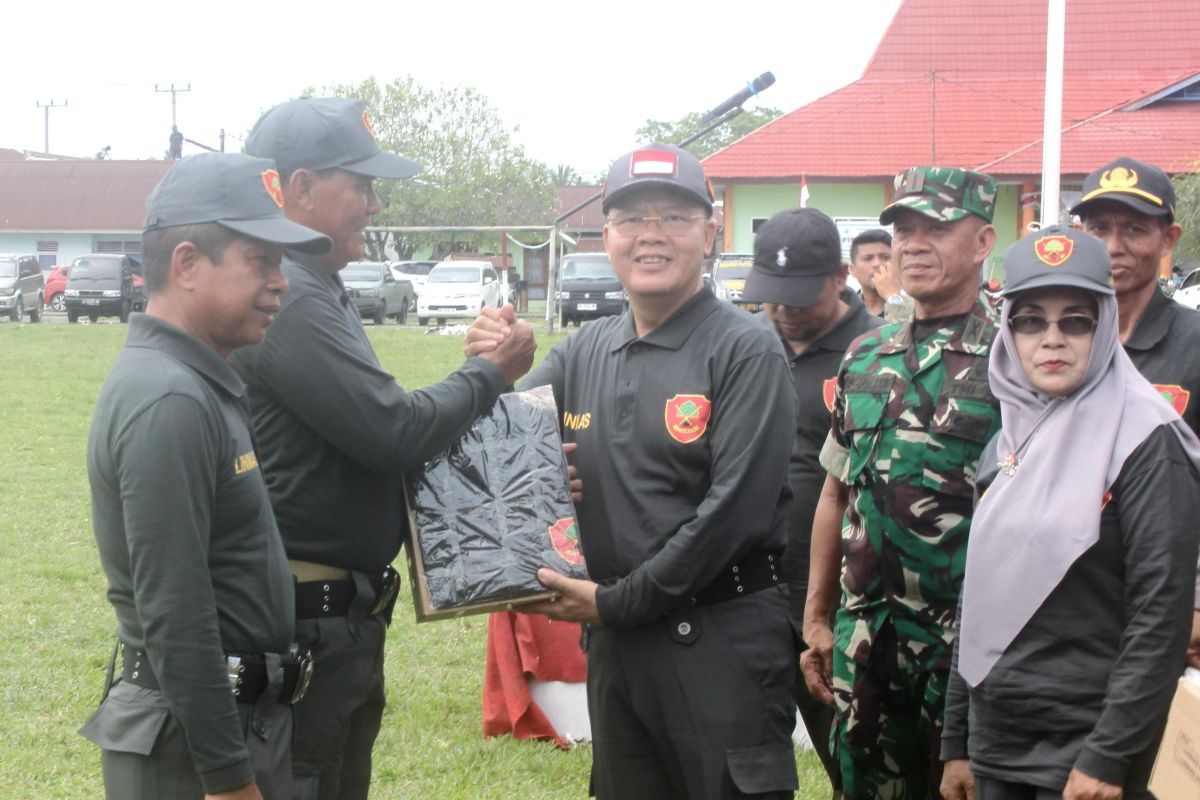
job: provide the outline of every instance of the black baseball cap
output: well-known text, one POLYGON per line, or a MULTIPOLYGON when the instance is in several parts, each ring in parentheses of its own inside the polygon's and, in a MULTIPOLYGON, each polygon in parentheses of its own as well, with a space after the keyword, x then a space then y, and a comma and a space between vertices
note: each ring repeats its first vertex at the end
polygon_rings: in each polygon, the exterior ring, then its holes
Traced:
POLYGON ((271 160, 241 154, 221 153, 204 153, 180 159, 170 168, 146 200, 145 232, 192 224, 216 223, 236 232, 261 241, 282 245, 302 252, 320 255, 329 252, 333 244, 327 235, 286 219, 283 208, 283 194, 278 171, 271 160))
POLYGON ((1166 216, 1169 223, 1174 221, 1176 198, 1174 188, 1166 174, 1156 166, 1144 163, 1128 157, 1121 157, 1089 174, 1084 182, 1080 200, 1069 210, 1072 215, 1085 216, 1087 207, 1097 201, 1111 201, 1124 205, 1145 216, 1159 217, 1166 216))
POLYGON ((363 101, 354 99, 305 97, 284 102, 267 111, 257 122, 246 141, 246 153, 273 159, 282 173, 288 176, 297 169, 321 170, 335 168, 374 178, 399 179, 411 177, 421 170, 418 163, 399 155, 383 151, 376 139, 363 101))
POLYGON ((1002 295, 1006 297, 1031 289, 1048 286, 1068 286, 1081 288, 1098 294, 1115 295, 1111 280, 1110 258, 1106 247, 1100 240, 1078 229, 1063 225, 1052 225, 1028 234, 1009 247, 1004 257, 1006 281, 1002 295))
POLYGON ((602 211, 606 214, 618 199, 640 189, 653 187, 673 189, 699 202, 711 213, 713 206, 713 193, 699 160, 692 154, 680 148, 660 143, 651 143, 625 154, 616 160, 610 168, 603 190, 602 211))
POLYGON ((777 213, 761 226, 755 238, 752 270, 745 283, 742 295, 742 301, 778 304, 798 308, 806 308, 815 303, 829 276, 837 272, 842 263, 839 231, 833 220, 815 208, 794 208, 777 213))

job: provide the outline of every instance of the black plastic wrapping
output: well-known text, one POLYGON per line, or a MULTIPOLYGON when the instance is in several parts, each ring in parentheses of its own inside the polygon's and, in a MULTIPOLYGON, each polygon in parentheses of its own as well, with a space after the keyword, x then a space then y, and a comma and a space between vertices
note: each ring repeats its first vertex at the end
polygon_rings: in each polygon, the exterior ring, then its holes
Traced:
POLYGON ((492 409, 478 420, 451 450, 426 462, 424 469, 409 476, 406 486, 431 605, 439 610, 500 601, 511 601, 547 592, 535 577, 538 569, 544 566, 573 578, 587 578, 579 540, 552 391, 547 386, 502 395, 492 409))

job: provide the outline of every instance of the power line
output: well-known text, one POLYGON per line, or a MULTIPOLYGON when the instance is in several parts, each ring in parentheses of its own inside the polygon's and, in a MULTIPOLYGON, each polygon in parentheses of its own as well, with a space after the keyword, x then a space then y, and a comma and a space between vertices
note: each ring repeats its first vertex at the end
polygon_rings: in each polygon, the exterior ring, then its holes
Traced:
POLYGON ((176 115, 176 102, 177 94, 191 91, 190 81, 186 88, 179 88, 178 90, 172 82, 170 88, 164 89, 160 89, 157 83, 155 85, 155 93, 165 93, 169 92, 171 96, 172 127, 175 128, 177 124, 176 115))

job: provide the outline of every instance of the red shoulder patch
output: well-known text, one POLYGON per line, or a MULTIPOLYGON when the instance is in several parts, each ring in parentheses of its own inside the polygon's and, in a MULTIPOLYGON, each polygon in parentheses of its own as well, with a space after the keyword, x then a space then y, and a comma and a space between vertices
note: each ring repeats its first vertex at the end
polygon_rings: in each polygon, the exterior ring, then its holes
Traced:
POLYGON ((705 433, 711 410, 711 402, 704 395, 679 394, 668 400, 665 407, 665 422, 669 435, 678 442, 686 444, 696 441, 705 433))
POLYGON ((1190 396, 1190 391, 1184 389, 1178 385, 1164 385, 1154 384, 1154 389, 1182 416, 1185 412, 1189 404, 1190 396))
POLYGON ((822 394, 824 402, 827 408, 831 413, 833 412, 836 395, 837 379, 834 377, 825 380, 822 387, 822 394))

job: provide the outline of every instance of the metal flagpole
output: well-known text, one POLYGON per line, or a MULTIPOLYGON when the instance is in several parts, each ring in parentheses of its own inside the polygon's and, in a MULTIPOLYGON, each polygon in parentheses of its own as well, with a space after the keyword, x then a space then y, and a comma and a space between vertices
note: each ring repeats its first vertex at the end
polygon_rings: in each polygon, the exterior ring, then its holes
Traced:
POLYGON ((1058 223, 1060 219, 1060 192, 1063 76, 1066 0, 1049 0, 1047 24, 1042 174, 1041 213, 1041 223, 1043 227, 1058 223))

